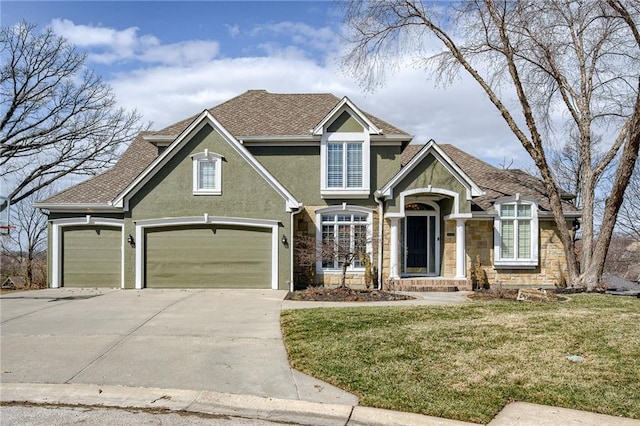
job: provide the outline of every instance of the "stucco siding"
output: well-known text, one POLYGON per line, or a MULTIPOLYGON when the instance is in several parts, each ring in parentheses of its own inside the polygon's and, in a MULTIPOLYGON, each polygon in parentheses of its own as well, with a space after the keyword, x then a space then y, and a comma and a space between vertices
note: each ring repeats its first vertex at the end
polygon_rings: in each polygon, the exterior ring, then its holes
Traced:
POLYGON ((363 132, 363 127, 359 124, 357 120, 352 117, 348 112, 344 111, 326 128, 328 132, 363 132))
MULTIPOLYGON (((274 189, 221 135, 207 124, 189 139, 185 144, 130 200, 130 216, 125 218, 125 233, 135 235, 136 222, 149 219, 164 219, 205 216, 271 220, 280 223, 278 241, 285 235, 290 239, 290 213, 286 212, 285 200, 274 189), (206 149, 224 157, 222 164, 222 195, 193 195, 193 164, 191 156, 206 149)), ((290 249, 281 243, 278 252, 278 289, 288 289, 290 276, 290 249)), ((125 250, 125 287, 133 288, 135 281, 135 250, 125 250)), ((238 270, 238 286, 242 286, 242 271, 238 270)))
MULTIPOLYGON (((248 149, 260 163, 300 201, 304 204, 318 206, 335 204, 341 200, 332 199, 328 201, 321 197, 320 146, 310 146, 268 147, 252 146, 248 149)), ((373 145, 370 151, 370 185, 372 193, 377 189, 381 188, 400 170, 400 161, 401 147, 397 145, 373 145)), ((342 200, 351 204, 356 203, 370 208, 376 205, 372 194, 368 199, 350 200, 342 200)))
MULTIPOLYGON (((467 195, 466 189, 455 176, 450 173, 433 155, 428 155, 400 182, 393 188, 393 198, 388 201, 388 206, 389 212, 400 212, 401 206, 401 196, 402 192, 420 189, 426 189, 430 188, 434 193, 438 193, 436 189, 443 189, 457 194, 458 202, 458 209, 457 213, 466 213, 470 212, 470 202, 466 199, 467 195)), ((452 210, 457 206, 451 205, 452 210)), ((443 211, 442 214, 448 214, 448 212, 443 211)))

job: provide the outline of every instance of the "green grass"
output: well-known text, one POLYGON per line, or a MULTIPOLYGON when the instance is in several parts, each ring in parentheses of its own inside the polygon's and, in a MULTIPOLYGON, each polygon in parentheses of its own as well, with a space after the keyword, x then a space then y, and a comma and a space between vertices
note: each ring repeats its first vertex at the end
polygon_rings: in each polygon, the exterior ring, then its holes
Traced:
POLYGON ((293 367, 356 394, 362 405, 481 423, 489 422, 510 400, 516 400, 640 419, 640 299, 634 298, 584 294, 572 296, 569 302, 551 303, 481 302, 445 307, 369 307, 341 309, 336 308, 283 311, 281 320, 285 343, 293 367), (581 355, 585 360, 581 364, 566 360, 566 355, 581 355))

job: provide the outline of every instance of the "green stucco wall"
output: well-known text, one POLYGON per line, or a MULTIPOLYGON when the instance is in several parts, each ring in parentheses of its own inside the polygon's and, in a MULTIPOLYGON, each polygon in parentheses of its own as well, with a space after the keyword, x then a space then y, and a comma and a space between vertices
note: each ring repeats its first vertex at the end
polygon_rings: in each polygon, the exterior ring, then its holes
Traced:
POLYGON ((344 111, 341 115, 336 118, 327 128, 327 132, 362 132, 363 128, 348 112, 344 111))
MULTIPOLYGON (((466 198, 466 190, 462 184, 432 155, 428 155, 400 182, 396 186, 393 190, 393 198, 387 202, 389 212, 399 212, 401 207, 401 193, 405 191, 430 187, 435 188, 439 188, 458 193, 459 207, 459 213, 470 213, 470 203, 466 198)), ((442 203, 441 215, 445 215, 454 213, 454 208, 453 203, 442 203)))
MULTIPOLYGON (((285 235, 291 240, 290 223, 290 214, 286 212, 285 201, 235 150, 222 136, 207 125, 190 139, 185 144, 152 179, 141 188, 130 200, 130 214, 125 215, 125 234, 135 234, 134 222, 138 220, 164 218, 204 216, 206 212, 210 217, 216 216, 273 220, 280 223, 278 241, 285 235), (222 165, 222 195, 193 195, 193 172, 191 155, 204 151, 205 148, 224 157, 222 165)), ((280 243, 278 251, 279 277, 279 289, 287 289, 290 278, 290 250, 280 243)), ((134 263, 135 249, 126 247, 125 252, 125 287, 133 287, 135 282, 134 263)), ((244 279, 238 277, 238 284, 244 279)), ((242 274, 241 267, 236 273, 242 274)))
MULTIPOLYGON (((367 199, 348 200, 322 199, 320 195, 320 165, 320 146, 267 147, 253 146, 248 149, 295 197, 305 205, 311 205, 315 206, 339 204, 343 201, 372 208, 377 205, 372 196, 367 199)), ((400 169, 400 161, 401 149, 399 145, 394 146, 374 145, 371 149, 370 167, 371 192, 383 187, 400 169)))

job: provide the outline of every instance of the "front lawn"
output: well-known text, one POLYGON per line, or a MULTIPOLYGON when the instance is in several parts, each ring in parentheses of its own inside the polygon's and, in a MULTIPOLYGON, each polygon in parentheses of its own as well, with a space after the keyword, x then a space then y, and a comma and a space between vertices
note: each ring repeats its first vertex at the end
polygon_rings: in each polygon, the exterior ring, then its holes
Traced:
POLYGON ((572 296, 569 302, 543 303, 521 303, 508 301, 478 302, 457 306, 435 307, 378 307, 311 309, 284 311, 281 320, 285 343, 293 367, 358 395, 362 405, 481 423, 489 422, 511 399, 640 419, 640 298, 580 294, 572 296), (567 355, 581 355, 583 362, 568 361, 567 355))

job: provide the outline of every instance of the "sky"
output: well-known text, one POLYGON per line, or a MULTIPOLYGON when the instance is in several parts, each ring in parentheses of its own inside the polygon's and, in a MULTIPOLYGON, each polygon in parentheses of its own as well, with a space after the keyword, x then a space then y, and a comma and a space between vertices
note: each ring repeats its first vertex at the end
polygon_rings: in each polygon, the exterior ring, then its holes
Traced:
POLYGON ((446 87, 437 86, 426 70, 410 65, 404 66, 387 75, 385 84, 374 91, 365 91, 360 80, 341 69, 340 60, 345 51, 341 3, 326 1, 197 1, 193 2, 153 1, 130 2, 124 1, 2 1, 0 5, 0 23, 5 26, 24 21, 37 24, 39 28, 49 27, 88 53, 87 67, 92 69, 111 85, 120 106, 138 110, 153 129, 158 129, 209 108, 251 89, 264 89, 276 93, 299 93, 330 92, 339 97, 348 96, 358 107, 414 135, 414 143, 425 143, 431 139, 441 144, 452 144, 494 165, 510 164, 514 167, 531 168, 531 161, 491 103, 471 79, 463 76, 446 87))

